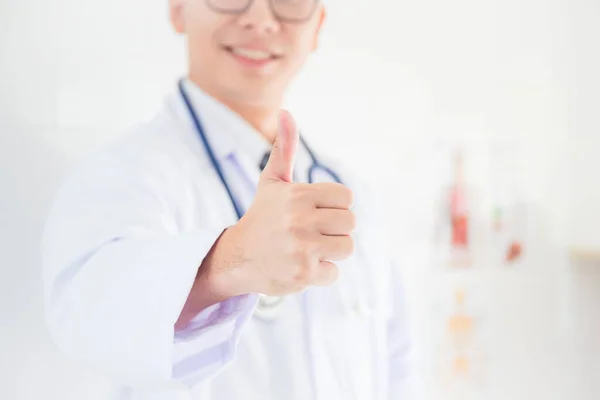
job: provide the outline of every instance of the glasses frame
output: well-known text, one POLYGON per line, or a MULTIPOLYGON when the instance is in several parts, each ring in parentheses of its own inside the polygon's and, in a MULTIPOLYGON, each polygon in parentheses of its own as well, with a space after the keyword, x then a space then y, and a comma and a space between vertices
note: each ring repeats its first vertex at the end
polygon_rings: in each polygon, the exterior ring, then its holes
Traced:
MULTIPOLYGON (((300 18, 293 18, 283 17, 275 12, 274 0, 268 0, 269 7, 271 12, 275 17, 278 21, 298 24, 307 22, 313 16, 316 11, 321 0, 310 0, 313 2, 312 9, 306 17, 300 18)), ((213 0, 204 0, 207 7, 214 11, 218 13, 232 15, 242 15, 248 11, 253 4, 255 0, 246 0, 247 4, 242 8, 234 10, 224 9, 218 7, 213 4, 213 0)))

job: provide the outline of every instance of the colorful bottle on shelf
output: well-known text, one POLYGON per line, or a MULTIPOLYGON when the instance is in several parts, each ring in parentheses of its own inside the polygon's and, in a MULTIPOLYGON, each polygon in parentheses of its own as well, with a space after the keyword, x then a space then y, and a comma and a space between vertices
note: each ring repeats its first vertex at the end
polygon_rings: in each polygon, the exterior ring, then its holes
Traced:
POLYGON ((478 321, 473 313, 472 304, 468 305, 466 300, 467 292, 464 288, 459 287, 454 290, 453 297, 453 306, 444 320, 443 339, 439 355, 440 386, 447 400, 458 400, 484 398, 480 396, 483 382, 483 356, 478 337, 478 321))
POLYGON ((464 163, 464 157, 462 151, 458 150, 455 155, 454 160, 454 174, 453 181, 450 187, 449 198, 450 235, 450 244, 452 256, 451 265, 455 267, 466 267, 470 266, 470 259, 469 255, 470 245, 470 237, 469 230, 470 220, 467 187, 465 182, 464 163))

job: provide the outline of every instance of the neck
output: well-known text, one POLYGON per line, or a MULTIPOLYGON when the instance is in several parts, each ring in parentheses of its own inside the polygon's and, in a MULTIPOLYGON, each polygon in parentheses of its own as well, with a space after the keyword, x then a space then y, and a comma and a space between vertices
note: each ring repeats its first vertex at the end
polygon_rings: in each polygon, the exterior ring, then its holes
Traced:
POLYGON ((226 106, 245 120, 270 143, 274 143, 277 133, 280 108, 275 101, 272 105, 263 104, 258 102, 254 103, 243 99, 236 100, 234 95, 230 96, 223 95, 223 93, 216 90, 208 84, 203 84, 202 79, 196 79, 190 73, 190 80, 202 89, 207 94, 226 106))
POLYGON ((223 100, 216 98, 233 111, 239 115, 245 120, 270 143, 274 143, 278 129, 279 107, 267 107, 250 104, 245 104, 242 102, 234 102, 223 100))

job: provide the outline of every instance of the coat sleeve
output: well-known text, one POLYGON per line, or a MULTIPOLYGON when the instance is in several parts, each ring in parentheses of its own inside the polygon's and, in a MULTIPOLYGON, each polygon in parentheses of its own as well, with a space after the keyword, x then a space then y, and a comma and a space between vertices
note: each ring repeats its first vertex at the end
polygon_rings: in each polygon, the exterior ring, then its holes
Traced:
POLYGON ((206 228, 184 233, 179 232, 174 210, 161 189, 149 179, 150 174, 137 172, 126 162, 115 157, 105 157, 80 169, 65 181, 54 202, 45 229, 42 250, 46 315, 49 330, 59 348, 70 357, 75 358, 125 384, 135 386, 191 386, 217 374, 234 359, 235 348, 243 327, 252 314, 257 300, 253 296, 242 296, 230 299, 205 310, 195 318, 187 331, 175 334, 174 325, 183 307, 203 259, 225 227, 206 228))

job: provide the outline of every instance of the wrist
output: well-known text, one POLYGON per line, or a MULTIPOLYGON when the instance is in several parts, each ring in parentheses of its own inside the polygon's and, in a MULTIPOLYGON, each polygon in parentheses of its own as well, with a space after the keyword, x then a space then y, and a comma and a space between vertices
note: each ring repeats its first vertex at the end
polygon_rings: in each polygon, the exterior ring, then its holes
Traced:
POLYGON ((221 301, 250 292, 245 288, 247 280, 242 277, 245 271, 244 264, 243 248, 241 242, 241 237, 238 225, 233 225, 225 230, 217 240, 209 253, 203 262, 199 272, 198 279, 204 280, 209 288, 212 294, 221 301))

